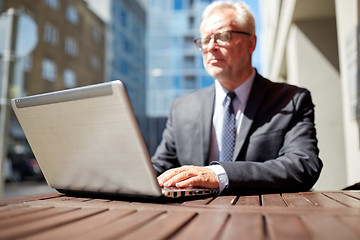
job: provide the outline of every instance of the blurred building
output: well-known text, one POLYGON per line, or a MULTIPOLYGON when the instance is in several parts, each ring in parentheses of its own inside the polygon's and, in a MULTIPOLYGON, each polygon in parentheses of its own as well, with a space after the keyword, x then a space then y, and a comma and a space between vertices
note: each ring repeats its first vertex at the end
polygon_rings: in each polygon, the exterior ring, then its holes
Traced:
MULTIPOLYGON (((104 68, 105 54, 105 23, 89 9, 86 3, 82 0, 40 0, 36 1, 30 0, 0 0, 0 12, 4 12, 11 8, 17 9, 33 18, 37 25, 38 42, 34 50, 27 56, 17 59, 15 68, 14 79, 11 79, 13 86, 11 86, 11 97, 16 97, 37 94, 81 86, 103 82, 105 81, 105 72, 104 68)), ((25 144, 25 138, 14 116, 11 116, 9 131, 10 135, 9 141, 11 145, 16 146, 22 139, 25 144), (16 142, 13 139, 19 138, 16 142)), ((10 147, 10 154, 14 147, 10 147)), ((19 30, 26 32, 26 29, 19 30)))
POLYGON ((107 65, 106 81, 119 80, 124 82, 126 87, 137 119, 147 144, 149 146, 149 135, 146 112, 146 48, 145 44, 146 40, 146 23, 145 0, 110 0, 110 19, 108 24, 107 53, 106 59, 107 65))
POLYGON ((359 70, 359 10, 360 6, 358 0, 316 0, 260 0, 259 5, 262 22, 261 44, 263 48, 262 55, 262 67, 264 75, 274 81, 282 81, 308 88, 311 92, 315 108, 315 120, 319 142, 320 156, 324 163, 324 167, 319 180, 314 188, 321 190, 336 190, 360 181, 360 83, 358 74, 359 70))
POLYGON ((201 53, 196 47, 193 40, 199 36, 199 29, 202 10, 213 0, 173 0, 165 2, 161 0, 149 0, 148 17, 148 78, 148 115, 152 117, 162 117, 167 116, 172 99, 186 93, 212 84, 213 80, 206 72, 202 64, 201 53))
POLYGON ((148 93, 147 98, 147 113, 149 117, 149 127, 154 144, 151 148, 156 148, 166 121, 172 100, 177 97, 194 90, 208 86, 212 84, 213 80, 206 72, 202 64, 201 52, 196 47, 193 40, 199 36, 199 29, 202 11, 212 0, 172 0, 168 1, 158 0, 151 0, 148 2, 147 25, 148 32, 147 51, 147 89, 148 93))
POLYGON ((83 0, 46 0, 36 1, 36 5, 33 0, 2 0, 2 13, 10 8, 21 9, 35 20, 38 28, 38 44, 31 54, 24 61, 24 70, 23 89, 19 89, 20 95, 30 95, 86 85, 103 82, 105 74, 104 67, 105 37, 105 23, 91 11, 83 0))

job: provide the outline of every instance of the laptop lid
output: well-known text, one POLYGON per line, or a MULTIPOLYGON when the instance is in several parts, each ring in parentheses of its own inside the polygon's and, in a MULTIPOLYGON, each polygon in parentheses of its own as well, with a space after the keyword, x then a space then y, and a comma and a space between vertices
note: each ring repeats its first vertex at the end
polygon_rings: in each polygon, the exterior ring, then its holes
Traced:
POLYGON ((161 196, 162 192, 158 184, 154 170, 124 85, 120 80, 106 83, 26 97, 11 100, 11 104, 43 173, 48 185, 54 189, 63 190, 146 196, 161 196))

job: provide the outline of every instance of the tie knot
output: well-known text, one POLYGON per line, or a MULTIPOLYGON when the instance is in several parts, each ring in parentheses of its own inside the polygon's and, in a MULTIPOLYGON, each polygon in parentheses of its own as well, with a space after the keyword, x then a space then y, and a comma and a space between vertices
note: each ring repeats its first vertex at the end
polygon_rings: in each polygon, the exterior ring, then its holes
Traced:
POLYGON ((236 97, 236 93, 231 91, 232 92, 229 92, 227 93, 227 97, 229 97, 231 101, 236 97))

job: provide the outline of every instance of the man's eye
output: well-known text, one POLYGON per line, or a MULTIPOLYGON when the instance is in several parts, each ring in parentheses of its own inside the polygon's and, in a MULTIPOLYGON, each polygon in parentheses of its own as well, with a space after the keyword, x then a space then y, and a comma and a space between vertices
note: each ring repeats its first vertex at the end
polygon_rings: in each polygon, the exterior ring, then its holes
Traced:
POLYGON ((217 35, 217 39, 222 41, 226 41, 228 39, 228 35, 225 33, 221 33, 217 35))
POLYGON ((206 38, 202 40, 202 44, 206 45, 207 44, 210 42, 210 38, 206 38))

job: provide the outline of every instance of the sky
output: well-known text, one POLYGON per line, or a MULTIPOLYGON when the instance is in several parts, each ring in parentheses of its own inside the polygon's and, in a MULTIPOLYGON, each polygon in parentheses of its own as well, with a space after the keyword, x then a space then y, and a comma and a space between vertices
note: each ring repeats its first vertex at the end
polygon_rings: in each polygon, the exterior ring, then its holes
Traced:
POLYGON ((253 59, 252 57, 253 65, 255 67, 260 71, 261 66, 260 53, 260 43, 259 38, 260 28, 261 30, 258 5, 258 0, 243 0, 250 8, 250 9, 253 14, 255 19, 255 23, 256 33, 258 39, 256 48, 253 54, 253 59))
POLYGON ((110 19, 110 0, 101 0, 103 1, 95 0, 85 0, 89 5, 90 9, 98 15, 103 21, 108 22, 110 19))

